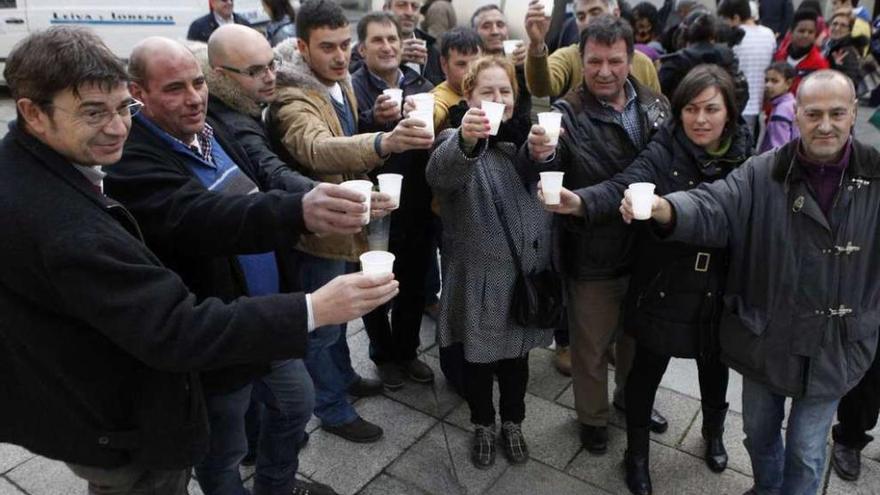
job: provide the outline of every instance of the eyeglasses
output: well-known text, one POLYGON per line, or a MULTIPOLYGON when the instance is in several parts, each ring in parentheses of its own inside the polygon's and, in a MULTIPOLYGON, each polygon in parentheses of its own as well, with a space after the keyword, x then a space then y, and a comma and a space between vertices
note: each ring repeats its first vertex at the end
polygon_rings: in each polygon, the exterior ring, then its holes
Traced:
POLYGON ((239 69, 223 65, 220 66, 222 69, 252 78, 262 78, 269 72, 275 73, 282 60, 275 58, 266 65, 262 66, 254 66, 243 69, 239 69))
POLYGON ((137 100, 132 98, 127 103, 115 110, 111 110, 107 108, 97 108, 85 110, 75 111, 68 110, 53 104, 49 104, 53 108, 72 115, 76 118, 95 128, 103 128, 112 121, 114 115, 117 115, 123 119, 129 119, 135 115, 143 108, 144 104, 137 100))

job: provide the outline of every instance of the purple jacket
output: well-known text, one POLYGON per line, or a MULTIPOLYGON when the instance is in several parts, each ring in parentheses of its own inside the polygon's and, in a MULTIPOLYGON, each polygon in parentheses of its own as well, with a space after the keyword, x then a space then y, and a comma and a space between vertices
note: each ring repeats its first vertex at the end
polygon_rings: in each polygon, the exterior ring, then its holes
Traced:
POLYGON ((772 109, 768 118, 764 137, 758 151, 759 154, 764 152, 781 146, 798 137, 800 132, 794 122, 795 114, 795 97, 789 91, 771 100, 772 109))

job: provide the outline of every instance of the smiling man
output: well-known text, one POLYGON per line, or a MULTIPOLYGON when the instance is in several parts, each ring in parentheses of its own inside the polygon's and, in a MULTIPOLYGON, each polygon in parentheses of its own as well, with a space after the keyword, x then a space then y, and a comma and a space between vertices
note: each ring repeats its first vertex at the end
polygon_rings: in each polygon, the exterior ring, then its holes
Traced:
MULTIPOLYGON (((816 494, 824 473, 828 434, 839 400, 867 373, 877 348, 880 313, 877 309, 877 295, 880 291, 880 189, 872 186, 880 180, 880 156, 873 146, 860 143, 851 136, 856 114, 856 95, 850 79, 837 71, 822 70, 805 77, 798 91, 796 121, 802 137, 776 150, 755 157, 722 180, 688 191, 654 199, 653 218, 671 232, 668 239, 730 249, 731 258, 720 331, 722 360, 744 376, 742 398, 745 441, 755 476, 753 493, 816 494), (792 399, 783 446, 781 431, 786 400, 792 399)), ((631 208, 627 202, 623 207, 625 218, 630 218, 631 208)))
POLYGON ((212 33, 221 26, 229 24, 237 24, 245 26, 250 26, 249 22, 239 15, 234 13, 234 0, 209 0, 210 13, 193 21, 190 26, 187 35, 187 40, 207 42, 212 33))
MULTIPOLYGON (((130 96, 126 68, 96 34, 82 28, 54 27, 29 35, 11 50, 4 73, 19 115, 0 144, 0 229, 5 235, 0 247, 0 372, 4 380, 0 392, 0 441, 20 445, 39 455, 66 462, 74 473, 89 482, 89 493, 186 494, 190 470, 208 451, 209 426, 200 372, 247 362, 266 362, 304 356, 309 328, 350 320, 389 300, 397 291, 391 277, 348 276, 310 294, 290 293, 236 299, 237 293, 216 297, 193 294, 185 281, 145 245, 143 234, 158 221, 153 216, 140 226, 126 207, 104 195, 102 166, 117 167, 140 104, 130 96)), ((272 238, 287 247, 304 231, 327 232, 329 223, 345 223, 348 215, 338 214, 334 222, 316 223, 309 204, 321 193, 252 198, 264 208, 283 212, 271 229, 272 238)), ((174 115, 190 117, 175 131, 197 132, 190 107, 170 104, 186 85, 168 86, 162 97, 174 115)), ((154 183, 186 184, 190 178, 180 164, 169 160, 154 183)), ((174 246, 201 250, 199 262, 209 258, 205 253, 213 242, 197 231, 174 246)), ((202 209, 182 208, 203 223, 202 209)), ((363 207, 356 197, 348 202, 355 213, 363 207)), ((164 189, 153 198, 166 199, 164 189)), ((230 207, 224 196, 223 212, 230 207)))

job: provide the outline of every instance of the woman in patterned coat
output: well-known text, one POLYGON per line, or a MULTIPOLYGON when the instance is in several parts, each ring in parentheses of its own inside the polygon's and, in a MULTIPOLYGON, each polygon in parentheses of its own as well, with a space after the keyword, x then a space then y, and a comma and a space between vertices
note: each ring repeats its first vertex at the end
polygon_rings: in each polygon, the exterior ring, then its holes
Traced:
POLYGON ((504 453, 511 463, 526 462, 528 451, 520 428, 525 414, 524 399, 528 377, 528 352, 533 348, 550 344, 553 329, 523 328, 510 319, 510 304, 518 272, 501 221, 508 226, 524 270, 543 269, 551 263, 552 243, 551 219, 533 194, 528 191, 513 167, 517 148, 504 137, 510 134, 505 123, 512 115, 516 92, 515 71, 509 60, 497 57, 484 57, 473 63, 463 82, 463 89, 470 108, 464 116, 460 127, 442 132, 426 170, 427 178, 439 203, 443 229, 443 288, 438 327, 440 346, 462 343, 464 351, 463 391, 470 408, 475 433, 471 459, 478 468, 487 469, 495 460, 495 410, 492 403, 493 376, 498 376, 500 394, 501 440, 504 453), (482 99, 505 104, 502 124, 497 136, 490 136, 488 118, 480 107, 482 99), (501 217, 495 205, 496 200, 500 205, 501 217))

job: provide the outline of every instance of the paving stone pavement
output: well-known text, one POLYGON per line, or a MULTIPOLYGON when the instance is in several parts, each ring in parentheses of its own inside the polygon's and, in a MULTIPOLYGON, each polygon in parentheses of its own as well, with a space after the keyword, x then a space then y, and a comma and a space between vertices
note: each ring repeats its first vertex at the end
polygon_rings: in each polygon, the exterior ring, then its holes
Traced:
MULTIPOLYGON (((356 401, 356 407, 364 417, 381 425, 387 434, 380 442, 370 445, 351 444, 319 430, 317 420, 310 423, 311 440, 301 454, 300 473, 303 477, 329 484, 344 495, 573 494, 627 494, 622 477, 622 455, 625 444, 624 417, 613 410, 608 454, 596 457, 582 450, 578 443, 570 380, 558 374, 552 366, 553 350, 537 348, 530 356, 530 377, 526 399, 527 413, 524 429, 532 457, 526 465, 510 466, 500 454, 494 468, 482 472, 472 467, 468 457, 469 438, 467 405, 445 383, 440 372, 432 322, 425 318, 422 329, 422 358, 433 368, 438 378, 433 386, 409 384, 399 391, 356 401)), ((660 387, 656 406, 670 419, 670 430, 661 435, 652 434, 651 457, 655 494, 741 494, 751 486, 751 468, 742 441, 741 379, 732 372, 728 396, 731 406, 724 437, 730 456, 730 469, 719 475, 710 472, 701 459, 703 444, 700 432, 699 390, 694 362, 674 358, 660 387)), ((0 443, 0 495, 85 495, 85 487, 62 463, 34 455, 19 447, 0 443)), ((880 495, 880 442, 872 442, 863 453, 863 476, 855 483, 840 480, 827 466, 821 493, 829 495, 880 495)), ((375 377, 375 369, 368 357, 368 339, 360 321, 349 324, 348 336, 354 367, 363 374, 375 377)), ((861 108, 855 135, 880 147, 880 132, 865 123, 872 110, 861 108)), ((14 117, 14 110, 8 98, 0 97, 0 125, 14 117)), ((252 469, 241 470, 247 486, 252 486, 252 469)), ((191 495, 203 495, 195 480, 190 483, 191 495)), ((880 427, 872 433, 880 438, 880 427)))

